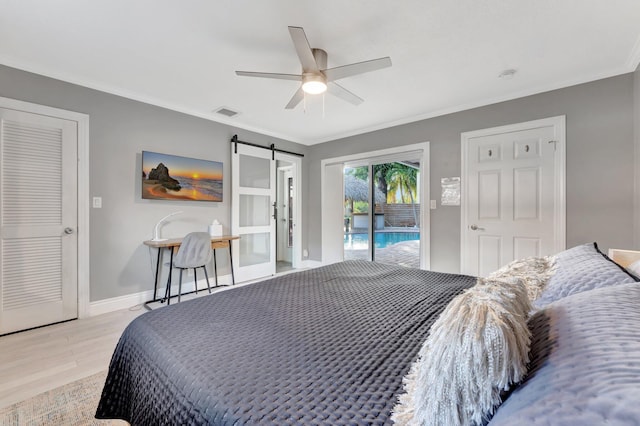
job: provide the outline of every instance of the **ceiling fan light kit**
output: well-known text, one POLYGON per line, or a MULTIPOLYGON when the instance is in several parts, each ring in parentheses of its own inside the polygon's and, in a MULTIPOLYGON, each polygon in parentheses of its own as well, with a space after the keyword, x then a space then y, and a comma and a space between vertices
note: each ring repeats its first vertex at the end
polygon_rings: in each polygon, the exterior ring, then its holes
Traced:
POLYGON ((315 74, 311 73, 304 73, 302 79, 302 89, 305 93, 313 95, 318 94, 324 93, 327 89, 326 78, 322 75, 315 74))
POLYGON ((331 68, 327 68, 327 52, 321 49, 312 49, 309 44, 303 28, 289 26, 289 31, 297 54, 302 66, 302 74, 294 74, 272 73, 244 71, 236 71, 236 75, 240 76, 301 81, 301 85, 285 107, 287 109, 293 109, 303 100, 306 94, 312 95, 321 94, 327 91, 332 94, 354 105, 359 105, 364 100, 333 81, 339 79, 384 68, 391 66, 391 59, 387 57, 331 68))

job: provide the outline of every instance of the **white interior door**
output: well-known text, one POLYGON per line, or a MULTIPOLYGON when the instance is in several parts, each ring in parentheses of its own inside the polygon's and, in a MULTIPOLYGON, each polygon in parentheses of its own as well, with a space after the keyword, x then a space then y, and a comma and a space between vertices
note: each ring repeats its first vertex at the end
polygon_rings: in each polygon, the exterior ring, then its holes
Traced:
POLYGON ((0 109, 0 170, 0 240, 0 334, 21 330, 75 318, 78 314, 77 253, 77 160, 78 122, 8 109, 0 109))
POLYGON ((564 227, 565 206, 564 193, 564 116, 462 134, 463 174, 462 257, 462 273, 473 275, 484 276, 515 259, 553 254, 563 249, 565 244, 564 227))
POLYGON ((274 204, 276 200, 276 162, 272 157, 272 151, 242 144, 234 144, 232 148, 232 234, 241 236, 239 242, 233 245, 233 250, 236 269, 236 280, 245 281, 275 274, 276 234, 274 211, 274 204))

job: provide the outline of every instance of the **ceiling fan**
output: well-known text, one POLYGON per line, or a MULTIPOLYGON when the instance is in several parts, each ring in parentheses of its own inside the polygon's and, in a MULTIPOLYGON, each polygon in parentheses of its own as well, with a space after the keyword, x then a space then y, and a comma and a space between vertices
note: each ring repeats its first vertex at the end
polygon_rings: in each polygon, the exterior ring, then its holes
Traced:
POLYGON ((392 66, 390 57, 386 57, 327 69, 327 52, 321 49, 311 48, 309 44, 303 28, 288 26, 293 43, 302 66, 302 74, 267 73, 261 72, 235 71, 238 76, 256 77, 287 80, 301 81, 301 86, 295 93, 285 108, 293 109, 301 102, 306 94, 320 94, 326 91, 342 99, 355 105, 362 103, 363 99, 334 82, 339 79, 392 66))

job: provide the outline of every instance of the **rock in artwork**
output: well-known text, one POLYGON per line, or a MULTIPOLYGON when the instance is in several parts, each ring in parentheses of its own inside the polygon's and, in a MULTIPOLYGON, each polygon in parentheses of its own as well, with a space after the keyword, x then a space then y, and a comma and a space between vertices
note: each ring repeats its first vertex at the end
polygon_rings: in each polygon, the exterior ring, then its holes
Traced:
POLYGON ((142 199, 151 199, 209 201, 222 201, 223 195, 223 164, 219 162, 144 151, 142 151, 142 199))

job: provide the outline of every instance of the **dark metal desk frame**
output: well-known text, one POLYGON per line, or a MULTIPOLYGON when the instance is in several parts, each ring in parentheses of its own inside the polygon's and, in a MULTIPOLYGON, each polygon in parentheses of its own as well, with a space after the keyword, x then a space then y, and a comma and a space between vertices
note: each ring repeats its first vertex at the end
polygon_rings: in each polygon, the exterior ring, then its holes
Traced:
MULTIPOLYGON (((156 264, 153 299, 144 303, 145 308, 152 310, 147 304, 155 302, 163 302, 167 300, 166 295, 162 298, 158 298, 157 293, 161 266, 162 250, 164 248, 168 249, 170 253, 169 270, 169 275, 167 281, 167 286, 171 285, 171 280, 173 264, 173 258, 174 252, 182 243, 183 238, 173 238, 159 241, 148 240, 143 242, 146 246, 157 248, 158 250, 156 264)), ((214 273, 215 281, 214 287, 224 286, 218 284, 216 249, 228 247, 230 261, 232 280, 232 285, 235 284, 232 250, 232 241, 241 238, 238 236, 221 236, 219 237, 211 237, 211 244, 213 252, 214 273)))

